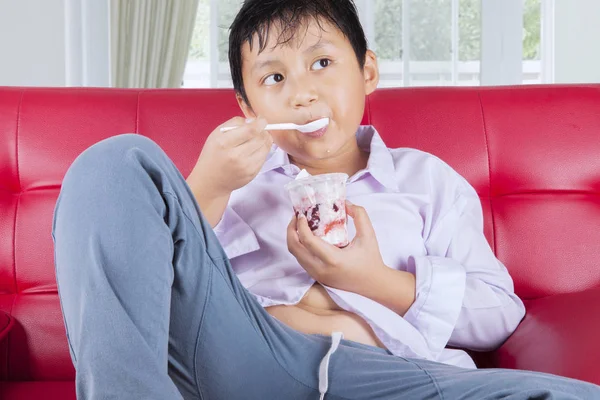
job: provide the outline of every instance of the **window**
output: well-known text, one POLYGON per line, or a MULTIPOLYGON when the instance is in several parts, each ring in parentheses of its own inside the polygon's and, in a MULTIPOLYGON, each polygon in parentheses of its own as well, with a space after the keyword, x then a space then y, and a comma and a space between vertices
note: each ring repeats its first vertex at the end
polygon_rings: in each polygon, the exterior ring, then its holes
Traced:
POLYGON ((541 0, 526 0, 524 4, 523 19, 523 83, 543 83, 542 75, 541 40, 541 29, 542 11, 541 0))
POLYGON ((479 80, 481 33, 481 0, 359 0, 357 4, 372 48, 378 55, 380 63, 381 80, 380 87, 415 86, 479 85, 479 80))
POLYGON ((184 82, 183 87, 196 88, 212 88, 232 87, 228 61, 228 28, 244 0, 199 0, 196 22, 192 39, 189 56, 184 75, 184 82))
MULTIPOLYGON (((506 29, 490 23, 484 26, 482 16, 482 7, 490 6, 480 0, 355 0, 370 47, 379 57, 381 78, 380 87, 421 86, 480 85, 482 62, 482 34, 506 34, 492 30, 506 29)), ((184 87, 231 87, 227 51, 228 29, 243 0, 200 0, 194 33, 184 79, 184 87)), ((552 57, 545 57, 544 50, 550 48, 549 40, 552 36, 552 25, 544 19, 551 20, 551 3, 555 0, 526 0, 517 8, 511 6, 520 2, 508 2, 500 5, 507 14, 518 12, 523 14, 522 33, 522 60, 517 60, 522 66, 522 83, 552 83, 552 57)))

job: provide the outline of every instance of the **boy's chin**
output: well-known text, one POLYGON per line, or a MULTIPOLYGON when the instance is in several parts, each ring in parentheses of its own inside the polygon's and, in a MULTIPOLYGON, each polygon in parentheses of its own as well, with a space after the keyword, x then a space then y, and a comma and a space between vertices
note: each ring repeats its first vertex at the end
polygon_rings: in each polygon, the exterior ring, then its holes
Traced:
POLYGON ((292 159, 307 165, 317 162, 317 163, 329 160, 335 158, 335 154, 333 150, 324 149, 316 152, 303 152, 295 157, 291 155, 292 159))

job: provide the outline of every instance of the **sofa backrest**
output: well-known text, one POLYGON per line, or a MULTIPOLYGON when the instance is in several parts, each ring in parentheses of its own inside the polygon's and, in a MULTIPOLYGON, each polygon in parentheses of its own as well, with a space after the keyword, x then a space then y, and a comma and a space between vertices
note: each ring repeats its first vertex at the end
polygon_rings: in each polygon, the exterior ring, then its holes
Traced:
MULTIPOLYGON (((413 147, 436 154, 468 179, 480 195, 485 216, 484 232, 496 253, 512 273, 518 294, 524 298, 536 298, 557 293, 578 291, 599 285, 600 223, 600 86, 550 86, 542 87, 383 89, 369 97, 363 122, 374 124, 390 147, 413 147)), ((52 211, 66 170, 78 154, 97 141, 120 133, 137 132, 155 140, 174 161, 185 176, 191 171, 207 135, 220 123, 239 113, 232 90, 136 90, 72 88, 50 89, 0 88, 0 310, 11 313, 17 322, 8 337, 0 345, 0 380, 73 380, 74 372, 69 355, 55 281, 51 232, 52 211)))

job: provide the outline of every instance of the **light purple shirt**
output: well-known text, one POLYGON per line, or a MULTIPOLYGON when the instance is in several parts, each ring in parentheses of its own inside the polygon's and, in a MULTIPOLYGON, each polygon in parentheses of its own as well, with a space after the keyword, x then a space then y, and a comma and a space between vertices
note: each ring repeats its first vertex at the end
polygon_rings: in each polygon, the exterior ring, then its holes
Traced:
MULTIPOLYGON (((324 286, 331 297, 340 307, 364 318, 384 345, 396 356, 425 359, 466 367, 476 367, 471 359, 463 350, 447 349, 446 345, 483 351, 497 348, 515 329, 525 314, 524 304, 514 293, 513 281, 502 263, 497 260, 483 234, 483 219, 480 199, 468 182, 439 158, 425 152, 408 148, 388 149, 375 129, 370 126, 361 126, 356 133, 359 146, 370 153, 367 167, 349 178, 346 197, 353 203, 366 209, 374 227, 384 263, 391 268, 415 273, 416 279, 416 300, 403 317, 382 305, 358 294, 324 286)), ((254 181, 233 193, 223 218, 214 229, 231 262, 234 270, 242 283, 256 298, 262 306, 297 304, 315 282, 288 251, 286 241, 286 229, 293 214, 292 206, 283 185, 294 179, 300 170, 289 162, 288 154, 275 146, 254 181)), ((356 234, 353 222, 350 218, 348 224, 350 239, 356 234)))

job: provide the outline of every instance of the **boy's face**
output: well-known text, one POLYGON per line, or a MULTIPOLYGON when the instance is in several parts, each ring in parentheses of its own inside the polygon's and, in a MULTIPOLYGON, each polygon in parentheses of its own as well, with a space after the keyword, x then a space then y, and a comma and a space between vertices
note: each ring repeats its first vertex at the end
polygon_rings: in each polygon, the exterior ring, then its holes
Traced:
POLYGON ((246 117, 262 116, 270 123, 289 122, 303 124, 325 117, 331 118, 326 132, 319 135, 304 134, 298 131, 271 131, 274 142, 295 160, 305 165, 338 157, 356 149, 355 134, 364 114, 365 96, 375 91, 379 79, 376 57, 371 51, 367 53, 365 67, 361 69, 352 46, 346 37, 333 25, 321 21, 322 30, 314 20, 309 20, 295 34, 290 42, 276 46, 279 33, 274 23, 269 34, 269 41, 264 51, 258 55, 258 45, 255 39, 252 51, 247 41, 242 47, 243 66, 242 73, 244 86, 250 105, 245 104, 238 94, 238 101, 246 117))

